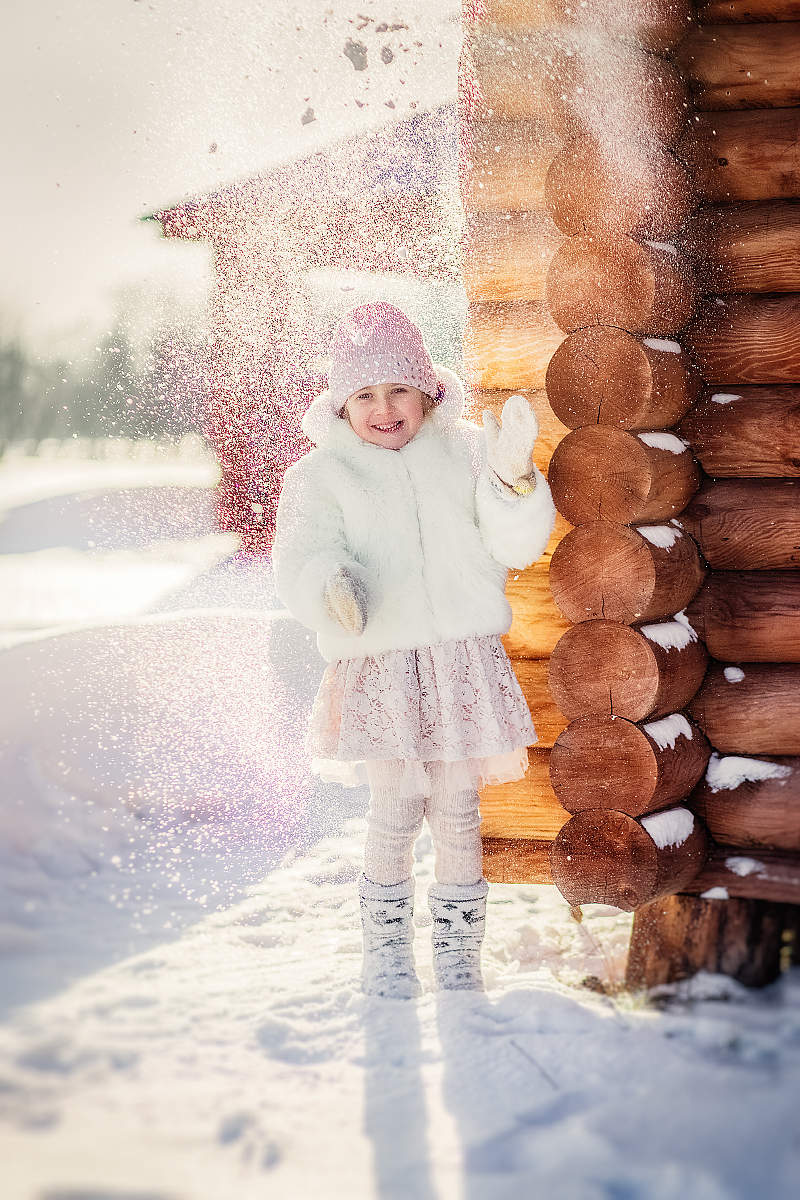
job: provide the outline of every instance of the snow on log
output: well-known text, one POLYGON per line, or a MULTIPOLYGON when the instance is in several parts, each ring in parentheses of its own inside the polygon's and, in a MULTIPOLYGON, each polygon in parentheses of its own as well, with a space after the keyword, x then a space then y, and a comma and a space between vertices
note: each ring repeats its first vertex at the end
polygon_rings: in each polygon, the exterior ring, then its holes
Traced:
POLYGON ((800 23, 783 22, 739 25, 708 25, 692 30, 676 50, 675 61, 688 78, 696 109, 703 110, 751 109, 800 105, 800 75, 797 70, 800 59, 800 23))
MULTIPOLYGON (((706 899, 692 895, 670 895, 640 907, 634 917, 625 981, 630 989, 649 988, 687 978, 699 971, 730 975, 746 986, 762 986, 773 981, 780 974, 780 955, 783 926, 781 909, 773 904, 747 899, 706 899)), ((686 887, 696 893, 714 872, 704 867, 699 876, 686 887)))
POLYGON ((609 234, 599 239, 590 235, 566 238, 552 259, 546 280, 546 297, 554 322, 567 333, 592 325, 616 326, 632 333, 659 336, 671 334, 683 328, 692 316, 695 303, 694 279, 685 258, 657 243, 639 243, 626 236, 609 234))
POLYGON ((708 860, 701 871, 683 890, 697 895, 714 887, 724 888, 731 897, 800 905, 800 854, 793 851, 762 849, 744 855, 739 847, 713 844, 708 860))
POLYGON ((731 203, 739 201, 800 198, 800 167, 798 163, 797 146, 800 139, 800 108, 697 113, 676 148, 677 155, 689 165, 699 195, 707 202, 731 203))
POLYGON ((564 237, 543 212, 516 212, 510 213, 478 212, 468 215, 466 248, 463 271, 465 290, 470 301, 507 301, 540 299, 544 297, 546 275, 553 256, 564 237))
POLYGON ((715 658, 730 661, 781 663, 800 663, 800 574, 786 571, 713 572, 707 575, 706 580, 695 599, 687 606, 687 616, 715 658))
POLYGON ((680 523, 697 541, 708 564, 715 569, 753 571, 800 568, 800 480, 725 479, 705 482, 680 517, 680 523))
POLYGON ((486 118, 470 120, 464 138, 463 159, 466 165, 466 177, 464 185, 464 206, 468 212, 491 211, 502 213, 517 211, 544 210, 544 185, 550 164, 561 143, 557 136, 541 122, 486 118))
POLYGON ((569 720, 585 715, 619 716, 635 722, 667 715, 682 709, 695 694, 703 679, 708 661, 706 648, 693 632, 688 633, 683 623, 676 620, 636 629, 613 621, 599 620, 579 623, 571 628, 559 639, 549 661, 549 686, 558 709, 569 720))
POLYGON ((596 521, 574 528, 555 546, 550 567, 550 586, 556 603, 563 614, 572 622, 603 618, 628 624, 665 618, 684 608, 701 587, 705 574, 695 542, 673 525, 643 525, 638 529, 605 521, 596 521))
MULTIPOLYGON (((705 390, 700 401, 690 410, 677 427, 678 434, 690 443, 694 454, 708 474, 717 477, 763 477, 800 476, 800 387, 743 386, 730 392, 722 392, 712 387, 705 390)), ((559 355, 570 338, 556 351, 559 355)), ((563 422, 566 413, 562 410, 559 414, 563 422)))
POLYGON ((545 204, 557 227, 572 236, 593 233, 629 234, 633 236, 667 238, 682 226, 694 203, 694 194, 687 168, 663 147, 655 145, 644 148, 581 139, 564 145, 551 162, 545 182, 545 204))
POLYGON ((756 663, 745 663, 743 679, 729 680, 725 678, 725 663, 712 662, 702 686, 688 705, 689 714, 699 725, 719 753, 741 755, 800 755, 800 666, 789 664, 764 665, 756 663))
POLYGON ((684 509, 699 485, 699 472, 688 444, 668 433, 638 435, 603 425, 583 427, 570 432, 556 448, 551 460, 548 477, 556 507, 574 526, 601 519, 628 524, 654 522, 672 518, 684 509))
POLYGON ((550 852, 553 881, 568 903, 575 906, 587 903, 609 904, 630 912, 658 897, 681 891, 697 876, 707 858, 709 841, 706 829, 690 810, 684 807, 673 807, 638 820, 620 811, 592 809, 574 814, 556 836, 550 852))
POLYGON ((792 201, 769 200, 738 205, 706 206, 698 210, 681 231, 679 240, 681 248, 692 260, 702 292, 721 292, 790 293, 800 291, 800 211, 792 201))
POLYGON ((546 372, 546 388, 550 405, 565 426, 574 429, 586 425, 601 424, 635 431, 670 427, 685 415, 700 394, 701 378, 680 346, 677 353, 652 346, 615 327, 593 326, 577 330, 564 339, 553 355, 546 372))
POLYGON ((572 813, 588 809, 609 808, 637 817, 684 800, 704 773, 711 749, 705 736, 680 713, 672 714, 640 726, 618 716, 584 716, 572 721, 556 741, 549 758, 550 778, 555 795, 566 810, 572 813))
POLYGON ((479 388, 500 390, 540 389, 544 387, 547 366, 553 353, 565 336, 553 322, 544 304, 518 302, 513 304, 474 303, 469 307, 468 324, 465 340, 465 361, 470 377, 479 388))
POLYGON ((690 797, 691 805, 708 827, 713 838, 720 843, 742 847, 766 847, 800 852, 800 757, 767 759, 713 753, 710 758, 705 774, 690 797))
POLYGON ((476 16, 480 15, 485 23, 510 29, 520 28, 526 31, 554 28, 578 28, 582 30, 597 30, 621 40, 631 40, 638 46, 657 51, 670 48, 681 40, 694 19, 691 0, 584 0, 577 4, 572 0, 481 0, 480 5, 473 8, 476 16))
POLYGON ((792 384, 800 380, 800 295, 763 297, 759 296, 730 295, 718 302, 710 301, 701 307, 691 327, 683 335, 694 354, 707 383, 732 385, 728 390, 736 392, 741 384, 792 384))

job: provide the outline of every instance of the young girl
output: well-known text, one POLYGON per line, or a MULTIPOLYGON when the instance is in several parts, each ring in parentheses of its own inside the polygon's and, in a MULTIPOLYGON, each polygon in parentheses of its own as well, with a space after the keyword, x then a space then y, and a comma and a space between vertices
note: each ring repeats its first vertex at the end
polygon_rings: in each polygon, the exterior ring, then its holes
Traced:
POLYGON ((317 645, 327 664, 313 707, 306 742, 314 773, 349 787, 367 783, 370 794, 365 860, 359 888, 364 944, 363 990, 383 995, 416 996, 421 991, 413 963, 413 846, 426 816, 435 846, 435 882, 429 890, 436 981, 441 988, 481 988, 480 956, 488 883, 483 877, 478 788, 520 778, 527 772, 527 747, 538 741, 530 713, 500 638, 511 626, 511 611, 504 592, 508 569, 522 570, 541 556, 552 532, 555 512, 547 482, 531 460, 539 425, 525 398, 512 395, 502 410, 502 428, 489 410, 483 411, 483 431, 463 418, 465 389, 453 371, 432 362, 419 330, 402 311, 382 302, 362 305, 343 317, 332 340, 328 387, 308 408, 301 427, 316 447, 287 469, 277 513, 273 563, 278 596, 296 618, 317 633, 317 645))

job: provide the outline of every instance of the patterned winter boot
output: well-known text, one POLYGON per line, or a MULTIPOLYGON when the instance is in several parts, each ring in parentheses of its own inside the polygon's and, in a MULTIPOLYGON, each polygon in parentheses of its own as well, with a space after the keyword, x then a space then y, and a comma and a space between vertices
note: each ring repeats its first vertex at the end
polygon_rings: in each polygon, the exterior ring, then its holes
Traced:
POLYGON ((473 885, 433 883, 428 892, 428 901, 433 920, 434 971, 437 985, 440 989, 485 990, 481 971, 480 956, 485 927, 486 899, 488 891, 488 881, 482 879, 473 885))
POLYGON ((364 943, 362 989, 365 993, 391 998, 414 998, 421 994, 421 986, 416 973, 413 955, 413 920, 414 882, 412 878, 393 885, 384 885, 372 882, 362 873, 359 880, 359 894, 364 943))

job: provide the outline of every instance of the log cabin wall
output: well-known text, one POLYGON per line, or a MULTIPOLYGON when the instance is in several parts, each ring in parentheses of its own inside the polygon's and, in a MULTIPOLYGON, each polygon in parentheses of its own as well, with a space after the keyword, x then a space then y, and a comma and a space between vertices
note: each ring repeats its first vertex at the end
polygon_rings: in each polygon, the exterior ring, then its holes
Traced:
MULTIPOLYGON (((546 474, 554 449, 568 431, 547 403, 544 387, 548 362, 565 335, 546 309, 545 284, 550 262, 564 238, 543 204, 546 173, 559 143, 542 92, 542 78, 538 71, 541 30, 508 4, 464 3, 464 43, 460 66, 462 192, 466 219, 464 277, 470 306, 464 352, 474 407, 468 415, 480 425, 482 409, 489 408, 499 416, 507 396, 520 391, 532 403, 541 425, 534 461, 546 474)), ((482 830, 488 870, 502 871, 501 862, 522 840, 527 871, 550 883, 548 847, 568 816, 554 795, 549 776, 550 749, 567 723, 547 688, 549 655, 570 624, 556 606, 547 582, 552 551, 571 525, 561 516, 543 559, 524 571, 509 573, 507 591, 513 614, 512 628, 503 640, 535 719, 539 743, 529 750, 529 770, 523 781, 482 789, 482 830)))
POLYGON ((526 781, 483 792, 485 868, 488 879, 555 881, 570 903, 605 902, 636 911, 628 977, 631 984, 660 983, 706 966, 762 983, 776 972, 782 932, 797 922, 779 903, 800 896, 799 735, 800 609, 798 508, 800 364, 796 317, 800 307, 800 168, 796 155, 800 93, 794 55, 768 25, 708 25, 739 14, 736 3, 700 8, 659 1, 612 5, 600 0, 575 10, 557 0, 485 1, 467 13, 462 89, 464 107, 471 348, 478 407, 499 407, 511 390, 527 392, 543 422, 541 454, 562 519, 545 560, 509 582, 515 620, 507 644, 541 734, 526 781))
MULTIPOLYGON (((719 938, 718 954, 728 946, 741 978, 765 983, 779 971, 780 931, 796 939, 800 875, 800 414, 800 28, 795 0, 703 2, 696 7, 697 25, 676 49, 675 60, 690 82, 695 113, 677 148, 696 183, 698 206, 679 234, 678 245, 692 262, 702 299, 683 339, 703 375, 702 393, 677 426, 704 470, 700 488, 681 520, 684 529, 696 540, 709 570, 704 584, 686 611, 705 643, 711 656, 708 672, 688 711, 712 743, 712 758, 690 801, 714 839, 711 862, 686 891, 741 898, 725 901, 734 932, 719 938)), ((634 925, 629 977, 655 983, 668 977, 667 955, 652 955, 662 936, 650 937, 648 914, 641 914, 642 929, 634 925)), ((676 898, 667 920, 708 926, 693 969, 704 963, 719 915, 689 896, 676 898)))

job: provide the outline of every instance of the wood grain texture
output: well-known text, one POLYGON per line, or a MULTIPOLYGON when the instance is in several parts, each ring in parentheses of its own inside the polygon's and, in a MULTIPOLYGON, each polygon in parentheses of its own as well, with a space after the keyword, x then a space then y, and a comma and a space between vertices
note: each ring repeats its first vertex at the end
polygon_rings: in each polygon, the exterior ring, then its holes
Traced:
POLYGON ((544 195, 545 179, 551 162, 561 143, 552 129, 538 121, 488 118, 471 121, 466 136, 466 145, 463 157, 466 169, 463 191, 464 206, 469 212, 488 211, 499 212, 545 210, 544 195))
POLYGON ((553 552, 549 576, 551 591, 556 604, 566 618, 574 623, 601 618, 628 624, 662 619, 682 610, 698 591, 706 575, 694 540, 672 527, 658 527, 654 534, 646 524, 640 528, 652 538, 673 538, 672 544, 667 546, 655 544, 636 529, 606 521, 597 521, 575 528, 560 541, 553 552))
POLYGON ((690 443, 695 456, 709 475, 717 477, 800 477, 800 387, 741 386, 724 393, 712 387, 705 390, 700 400, 686 415, 675 431, 690 443))
POLYGON ((550 863, 550 841, 515 838, 483 838, 483 874, 488 881, 502 883, 553 884, 550 863))
POLYGON ((691 168, 698 194, 708 202, 726 202, 800 198, 800 108, 779 109, 705 113, 697 113, 688 132, 679 143, 675 151, 691 168))
POLYGON ((700 308, 692 325, 684 334, 684 340, 694 353, 706 381, 735 392, 740 384, 790 384, 800 380, 800 295, 763 297, 731 295, 718 302, 711 300, 700 308))
MULTIPOLYGON (((702 970, 730 975, 746 986, 763 986, 775 980, 780 972, 780 951, 783 922, 783 906, 745 899, 711 901, 684 895, 669 895, 642 907, 635 913, 625 980, 629 989, 649 988, 682 980, 702 970)), ((706 876, 705 870, 692 885, 695 889, 706 876)))
POLYGON ((596 326, 578 330, 567 336, 554 353, 547 369, 545 385, 551 407, 564 426, 573 429, 586 425, 601 424, 632 431, 668 428, 676 423, 699 397, 702 379, 683 349, 675 346, 668 350, 650 346, 623 330, 609 326, 596 326))
POLYGON ((585 4, 576 5, 572 0, 484 0, 480 5, 467 4, 464 11, 467 25, 495 24, 507 29, 520 29, 527 32, 556 27, 600 31, 607 36, 622 40, 629 40, 650 50, 664 50, 679 42, 695 18, 690 0, 636 0, 635 5, 628 0, 586 0, 585 4))
MULTIPOLYGON (((555 837, 551 850, 551 865, 554 883, 566 900, 573 906, 589 903, 609 904, 629 912, 661 896, 681 891, 699 872, 707 858, 709 840, 704 826, 696 817, 690 822, 691 830, 681 842, 659 846, 642 824, 626 814, 610 810, 585 810, 572 816, 555 837)), ((694 816, 685 808, 688 817, 694 816)))
POLYGON ((508 632, 501 639, 510 658, 525 658, 532 659, 548 657, 570 623, 559 610, 553 598, 549 581, 550 558, 546 555, 542 560, 522 572, 510 572, 506 585, 506 595, 512 609, 512 624, 508 632))
POLYGON ((698 0, 696 7, 697 19, 704 23, 725 22, 745 23, 756 22, 776 22, 800 20, 800 0, 698 0))
POLYGON ((611 621, 599 620, 575 625, 562 636, 549 659, 549 688, 559 709, 569 720, 585 715, 615 715, 635 722, 666 715, 681 710, 695 694, 703 679, 709 656, 702 641, 696 640, 678 648, 666 649, 637 629, 611 621))
POLYGON ((513 659, 512 666, 517 677, 522 691, 530 710, 539 739, 537 745, 539 749, 550 748, 567 724, 567 718, 559 709, 549 687, 548 678, 548 670, 549 660, 513 659))
POLYGON ((468 298, 472 301, 534 301, 543 299, 547 272, 553 256, 564 237, 546 214, 539 212, 478 212, 469 214, 463 274, 468 298))
POLYGON ((546 280, 546 301, 555 323, 567 333, 592 325, 614 326, 641 335, 670 335, 683 328, 692 316, 695 304, 694 278, 684 257, 649 244, 637 242, 625 235, 608 235, 597 239, 589 235, 565 239, 552 259, 546 280))
POLYGON ((800 480, 796 479, 721 479, 704 483, 680 518, 680 523, 698 543, 707 562, 716 570, 735 571, 787 570, 800 568, 800 480))
POLYGON ((701 687, 688 705, 689 715, 696 721, 717 751, 727 754, 752 755, 800 755, 800 667, 793 664, 772 664, 744 663, 744 678, 727 680, 724 673, 727 663, 712 662, 701 687))
POLYGON ((470 305, 465 343, 465 365, 470 376, 480 388, 491 390, 543 390, 548 362, 565 335, 553 321, 545 304, 519 302, 512 304, 475 303, 470 305))
POLYGON ((676 50, 675 60, 688 77, 695 105, 699 110, 753 109, 761 107, 788 107, 800 105, 800 22, 783 21, 779 24, 773 23, 734 25, 705 25, 692 31, 676 50))
POLYGON ((554 793, 565 809, 571 813, 594 808, 614 809, 635 817, 684 801, 703 775, 710 756, 709 742, 697 727, 688 724, 689 736, 681 730, 670 744, 664 736, 656 739, 647 725, 639 726, 620 717, 584 716, 574 720, 558 738, 550 754, 549 767, 554 793))
POLYGON ((623 154, 616 146, 582 138, 568 143, 554 156, 545 181, 545 204, 556 226, 570 236, 610 233, 655 238, 664 241, 679 229, 693 206, 695 195, 686 166, 657 142, 641 150, 627 143, 623 154))
POLYGON ((626 524, 652 522, 672 518, 684 509, 699 485, 699 472, 689 447, 678 454, 669 449, 649 445, 634 434, 606 426, 585 426, 569 433, 556 447, 549 466, 548 477, 556 507, 574 526, 603 519, 626 524))
POLYGON ((686 608, 687 617, 715 658, 729 662, 737 660, 749 663, 800 663, 800 574, 787 571, 710 572, 699 593, 686 608))
POLYGON ((743 780, 735 786, 714 788, 706 778, 701 779, 688 801, 705 823, 716 842, 744 848, 761 847, 800 852, 800 757, 787 756, 756 760, 752 765, 758 770, 763 762, 781 772, 772 778, 743 780))
POLYGON ((481 837, 523 838, 552 840, 569 817, 555 796, 549 777, 549 750, 532 747, 528 749, 529 761, 528 772, 523 779, 499 785, 487 785, 480 791, 481 837))
POLYGON ((505 592, 512 609, 512 623, 508 632, 501 639, 510 658, 544 659, 550 655, 559 638, 568 627, 568 623, 555 604, 549 582, 550 565, 555 547, 571 527, 558 515, 549 543, 541 559, 523 571, 509 571, 505 592))
POLYGON ((704 206, 685 224, 677 242, 692 261, 700 287, 705 292, 790 293, 800 291, 800 202, 793 200, 766 200, 752 203, 704 206))

